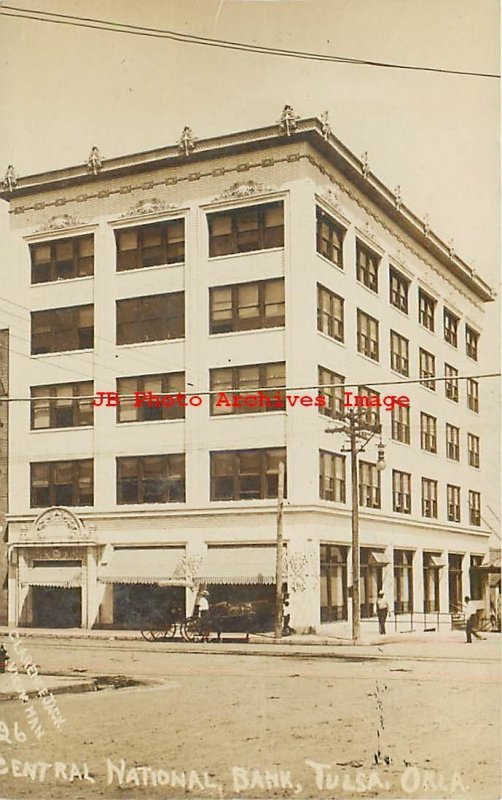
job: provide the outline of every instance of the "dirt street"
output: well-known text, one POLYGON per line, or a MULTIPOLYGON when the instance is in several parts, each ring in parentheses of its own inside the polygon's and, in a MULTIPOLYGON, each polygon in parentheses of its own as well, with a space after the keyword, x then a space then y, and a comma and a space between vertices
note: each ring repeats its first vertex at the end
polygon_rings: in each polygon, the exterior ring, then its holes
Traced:
POLYGON ((452 648, 451 658, 416 660, 408 657, 367 660, 364 656, 340 658, 295 654, 278 656, 170 653, 168 646, 118 642, 61 643, 25 640, 24 644, 44 672, 85 675, 126 675, 140 681, 139 685, 80 694, 65 694, 54 697, 60 717, 51 713, 50 703, 42 696, 28 704, 18 700, 0 703, 0 792, 4 798, 35 798, 41 800, 123 798, 242 798, 257 800, 282 797, 310 798, 461 798, 494 800, 500 796, 499 770, 500 714, 498 647, 482 642, 476 652, 452 648), (34 712, 43 731, 36 729, 34 712))

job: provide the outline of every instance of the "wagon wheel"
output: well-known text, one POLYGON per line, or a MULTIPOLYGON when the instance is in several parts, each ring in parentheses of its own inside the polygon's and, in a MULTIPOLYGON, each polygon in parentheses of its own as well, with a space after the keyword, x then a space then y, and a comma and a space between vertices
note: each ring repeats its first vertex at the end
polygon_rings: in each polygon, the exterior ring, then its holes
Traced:
POLYGON ((174 622, 168 623, 167 627, 164 633, 164 638, 167 639, 171 639, 175 637, 177 630, 177 623, 173 621, 174 622))
POLYGON ((200 618, 188 618, 181 626, 181 633, 183 638, 187 641, 200 642, 204 637, 202 631, 201 633, 200 618))
POLYGON ((169 635, 170 639, 174 634, 170 633, 171 629, 170 627, 168 630, 164 629, 150 629, 142 630, 141 633, 144 639, 148 641, 158 641, 167 638, 169 635))

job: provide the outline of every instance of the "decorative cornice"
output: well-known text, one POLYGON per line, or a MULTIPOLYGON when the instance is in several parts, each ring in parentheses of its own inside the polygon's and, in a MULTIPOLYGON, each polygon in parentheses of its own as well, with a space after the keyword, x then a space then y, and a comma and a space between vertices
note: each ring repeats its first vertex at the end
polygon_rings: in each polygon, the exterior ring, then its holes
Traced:
POLYGON ((235 182, 224 190, 219 196, 215 198, 215 201, 231 199, 238 199, 245 198, 276 191, 276 189, 253 180, 250 180, 246 182, 235 182))
POLYGON ((177 210, 178 206, 174 204, 163 201, 157 198, 150 199, 145 199, 141 200, 129 209, 123 213, 120 217, 122 219, 139 216, 162 213, 177 210))

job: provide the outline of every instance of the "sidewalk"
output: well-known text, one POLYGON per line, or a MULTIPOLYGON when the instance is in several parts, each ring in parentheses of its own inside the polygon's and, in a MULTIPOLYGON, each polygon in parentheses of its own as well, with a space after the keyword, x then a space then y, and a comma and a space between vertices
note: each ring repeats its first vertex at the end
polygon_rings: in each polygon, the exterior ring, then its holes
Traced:
MULTIPOLYGON (((40 675, 40 679, 48 693, 54 695, 70 693, 80 693, 90 691, 96 691, 97 688, 95 680, 78 677, 72 677, 49 675, 40 675)), ((20 691, 24 691, 29 699, 36 698, 38 692, 29 676, 21 672, 16 675, 16 684, 19 680, 19 689, 14 688, 13 676, 10 672, 0 673, 0 702, 4 701, 17 700, 20 696, 20 691)))

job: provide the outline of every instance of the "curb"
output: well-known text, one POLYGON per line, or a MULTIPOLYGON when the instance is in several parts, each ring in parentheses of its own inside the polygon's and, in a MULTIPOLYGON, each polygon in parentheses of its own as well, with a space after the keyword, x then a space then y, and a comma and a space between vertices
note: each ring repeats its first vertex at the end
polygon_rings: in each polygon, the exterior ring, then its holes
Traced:
MULTIPOLYGON (((76 683, 65 685, 56 686, 49 691, 54 696, 58 695, 91 692, 97 691, 97 682, 93 680, 80 683, 76 683)), ((0 702, 5 702, 19 699, 19 693, 17 692, 4 693, 0 692, 0 702)), ((30 699, 36 699, 39 693, 35 690, 26 691, 26 696, 30 699)))

